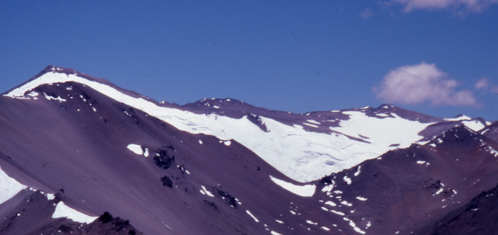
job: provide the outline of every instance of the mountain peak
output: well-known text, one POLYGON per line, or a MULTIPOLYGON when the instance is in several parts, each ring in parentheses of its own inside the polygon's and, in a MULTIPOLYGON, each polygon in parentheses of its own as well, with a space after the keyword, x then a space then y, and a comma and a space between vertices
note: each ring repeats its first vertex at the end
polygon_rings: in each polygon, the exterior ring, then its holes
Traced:
POLYGON ((77 74, 78 72, 70 68, 66 68, 50 65, 48 65, 43 71, 42 69, 42 73, 53 72, 63 73, 70 74, 77 74))
POLYGON ((111 96, 120 96, 124 95, 135 99, 140 98, 148 100, 152 100, 151 99, 132 91, 121 88, 106 80, 101 78, 96 78, 69 68, 66 68, 50 65, 35 76, 24 83, 4 93, 3 96, 7 96, 13 98, 26 98, 27 94, 36 88, 43 85, 51 85, 61 83, 73 82, 78 83, 96 90, 101 93, 111 97, 112 98, 117 98, 111 96))
POLYGON ((18 86, 4 93, 3 95, 15 98, 23 97, 28 92, 41 85, 47 84, 51 85, 55 83, 61 83, 73 81, 83 83, 78 80, 85 80, 102 83, 110 83, 103 79, 98 79, 78 72, 72 69, 49 65, 39 73, 32 78, 18 86))

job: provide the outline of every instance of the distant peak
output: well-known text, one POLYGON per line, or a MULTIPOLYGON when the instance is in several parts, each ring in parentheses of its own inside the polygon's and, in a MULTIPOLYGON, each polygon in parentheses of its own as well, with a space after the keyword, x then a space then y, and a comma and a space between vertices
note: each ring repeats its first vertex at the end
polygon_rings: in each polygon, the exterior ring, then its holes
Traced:
POLYGON ((390 104, 384 104, 380 105, 377 109, 390 109, 395 108, 395 106, 390 104))
POLYGON ((458 121, 471 120, 473 119, 465 115, 461 114, 458 115, 453 118, 446 118, 443 120, 448 121, 458 121))

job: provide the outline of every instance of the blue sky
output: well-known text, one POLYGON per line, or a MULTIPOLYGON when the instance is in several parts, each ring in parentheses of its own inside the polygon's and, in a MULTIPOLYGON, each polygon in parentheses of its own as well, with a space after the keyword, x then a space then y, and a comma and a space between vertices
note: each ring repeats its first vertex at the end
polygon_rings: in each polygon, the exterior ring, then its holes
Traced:
POLYGON ((29 79, 49 64, 73 69, 97 77, 106 79, 124 88, 136 91, 157 100, 183 104, 207 97, 238 99, 254 105, 272 109, 296 112, 318 111, 380 105, 386 103, 440 117, 451 117, 460 114, 498 121, 498 11, 498 0, 456 0, 310 1, 47 1, 20 1, 2 0, 0 6, 0 90, 5 91, 29 79))

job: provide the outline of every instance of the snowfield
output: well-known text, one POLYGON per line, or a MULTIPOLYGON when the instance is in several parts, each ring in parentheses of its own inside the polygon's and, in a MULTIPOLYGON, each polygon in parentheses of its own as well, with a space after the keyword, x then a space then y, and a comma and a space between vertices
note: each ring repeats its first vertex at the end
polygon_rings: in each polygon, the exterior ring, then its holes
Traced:
POLYGON ((52 218, 56 219, 57 218, 67 218, 80 223, 86 223, 88 224, 92 222, 99 217, 91 216, 87 215, 69 207, 65 205, 63 201, 60 201, 57 205, 57 206, 52 216, 52 218))
POLYGON ((1 204, 10 199, 22 190, 26 189, 27 187, 14 179, 10 177, 0 168, 0 204, 1 204))
MULTIPOLYGON (((406 147, 422 138, 418 133, 433 123, 422 123, 401 118, 395 114, 390 117, 382 115, 378 118, 366 116, 364 110, 342 112, 349 116, 349 120, 340 120, 340 127, 329 128, 337 133, 329 134, 307 131, 300 126, 290 126, 267 117, 261 116, 261 120, 266 126, 269 131, 265 132, 246 118, 237 119, 214 114, 197 114, 179 109, 159 106, 152 102, 140 97, 139 98, 131 97, 108 85, 86 79, 75 74, 70 74, 50 72, 4 95, 14 98, 22 98, 39 85, 72 82, 84 84, 117 101, 143 111, 149 115, 156 117, 174 126, 180 130, 196 134, 200 133, 214 136, 224 141, 234 140, 248 148, 285 175, 299 182, 308 182, 319 179, 327 175, 353 167, 368 159, 375 158, 389 150, 406 147), (363 139, 365 142, 352 139, 347 136, 363 139)), ((127 146, 136 153, 143 151, 135 147, 127 146)), ((321 122, 309 121, 308 125, 317 125, 321 122)))

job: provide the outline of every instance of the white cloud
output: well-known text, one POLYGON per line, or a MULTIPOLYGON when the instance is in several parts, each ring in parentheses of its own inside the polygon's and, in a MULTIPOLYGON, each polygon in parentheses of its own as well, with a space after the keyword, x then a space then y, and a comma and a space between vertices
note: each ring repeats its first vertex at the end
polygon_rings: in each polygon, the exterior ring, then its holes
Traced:
POLYGON ((483 78, 482 78, 478 81, 476 83, 474 87, 474 89, 478 90, 483 89, 487 89, 489 86, 489 79, 485 77, 483 78))
POLYGON ((366 9, 360 13, 359 16, 362 18, 366 19, 371 17, 374 16, 374 12, 373 11, 369 9, 366 9))
POLYGON ((479 106, 471 90, 456 91, 457 84, 456 80, 447 78, 446 74, 438 69, 435 64, 428 64, 423 62, 420 64, 403 66, 390 71, 384 78, 379 87, 374 87, 373 90, 377 93, 377 97, 389 103, 412 104, 419 104, 427 102, 435 106, 479 106))
POLYGON ((393 2, 398 3, 405 5, 404 11, 409 12, 415 10, 419 10, 426 9, 424 10, 437 9, 453 8, 462 9, 462 8, 467 11, 480 12, 492 4, 498 3, 498 0, 392 0, 393 2))

